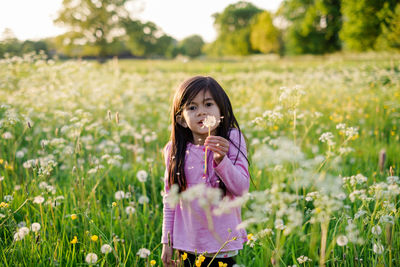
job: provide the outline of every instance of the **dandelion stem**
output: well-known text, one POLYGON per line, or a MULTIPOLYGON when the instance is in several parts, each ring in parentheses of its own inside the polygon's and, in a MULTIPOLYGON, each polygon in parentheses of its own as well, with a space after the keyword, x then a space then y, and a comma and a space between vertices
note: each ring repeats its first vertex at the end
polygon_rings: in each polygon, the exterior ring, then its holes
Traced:
MULTIPOLYGON (((207 172, 207 147, 205 147, 205 157, 204 170, 204 174, 208 173, 207 172)), ((210 136, 210 127, 208 127, 208 136, 210 136)))

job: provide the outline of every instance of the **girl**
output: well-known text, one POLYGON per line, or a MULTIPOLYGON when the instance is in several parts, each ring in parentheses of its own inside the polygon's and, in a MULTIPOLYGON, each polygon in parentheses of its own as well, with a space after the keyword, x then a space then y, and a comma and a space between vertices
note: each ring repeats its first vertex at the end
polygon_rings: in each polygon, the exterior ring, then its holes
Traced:
POLYGON ((162 237, 162 260, 165 266, 172 266, 176 264, 172 259, 173 249, 177 250, 185 266, 207 266, 211 259, 215 256, 211 266, 232 266, 235 262, 233 258, 243 246, 243 242, 247 241, 245 230, 237 230, 236 226, 241 222, 241 211, 240 207, 232 209, 230 213, 219 216, 212 215, 213 231, 208 228, 206 214, 196 201, 186 204, 181 199, 175 207, 170 207, 166 200, 171 186, 176 184, 181 192, 197 184, 202 183, 209 187, 220 187, 225 197, 232 199, 247 193, 249 186, 249 176, 247 155, 245 141, 233 112, 229 98, 220 85, 211 77, 196 76, 184 81, 175 93, 171 115, 172 125, 170 140, 164 149, 164 153, 166 168, 164 182, 165 180, 162 237), (204 127, 203 123, 207 116, 213 116, 217 122, 213 127, 204 127), (218 253, 224 242, 233 239, 218 253), (205 153, 207 153, 207 162, 205 162, 205 153), (221 238, 216 238, 215 231, 219 237, 221 238), (194 255, 203 255, 198 258, 194 255))

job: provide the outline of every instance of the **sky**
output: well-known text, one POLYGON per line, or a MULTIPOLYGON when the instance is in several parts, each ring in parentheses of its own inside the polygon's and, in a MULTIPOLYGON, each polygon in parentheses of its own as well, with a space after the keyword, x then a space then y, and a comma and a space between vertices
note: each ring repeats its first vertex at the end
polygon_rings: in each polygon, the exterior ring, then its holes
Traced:
MULTIPOLYGON (((179 40, 191 35, 196 34, 200 35, 207 43, 215 40, 216 34, 213 24, 212 14, 221 12, 230 4, 238 2, 238 0, 135 0, 133 2, 137 15, 133 17, 146 21, 152 21, 158 26, 167 34, 179 40)), ((62 0, 0 0, 0 37, 5 28, 10 28, 18 39, 23 40, 29 39, 34 40, 42 38, 54 36, 64 33, 68 29, 55 26, 53 22, 62 5, 62 0)), ((276 11, 279 5, 282 0, 250 0, 251 3, 260 8, 271 11, 276 11)))

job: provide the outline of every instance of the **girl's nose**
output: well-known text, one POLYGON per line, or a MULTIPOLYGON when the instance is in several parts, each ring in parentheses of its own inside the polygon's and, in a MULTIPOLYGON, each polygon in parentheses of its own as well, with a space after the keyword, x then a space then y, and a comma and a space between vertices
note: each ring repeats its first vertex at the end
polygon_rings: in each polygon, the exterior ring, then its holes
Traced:
POLYGON ((199 107, 198 109, 198 113, 199 117, 201 115, 206 115, 206 111, 203 107, 199 107))

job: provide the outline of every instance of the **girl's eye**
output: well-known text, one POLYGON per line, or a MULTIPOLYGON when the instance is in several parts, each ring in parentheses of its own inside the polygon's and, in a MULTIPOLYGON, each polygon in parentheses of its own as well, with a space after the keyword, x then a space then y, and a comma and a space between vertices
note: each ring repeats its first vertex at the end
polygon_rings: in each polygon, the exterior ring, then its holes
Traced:
POLYGON ((207 104, 206 102, 206 106, 209 107, 213 105, 213 103, 212 102, 208 102, 207 104))
POLYGON ((194 106, 189 106, 189 108, 187 109, 191 110, 195 110, 197 108, 194 106))

